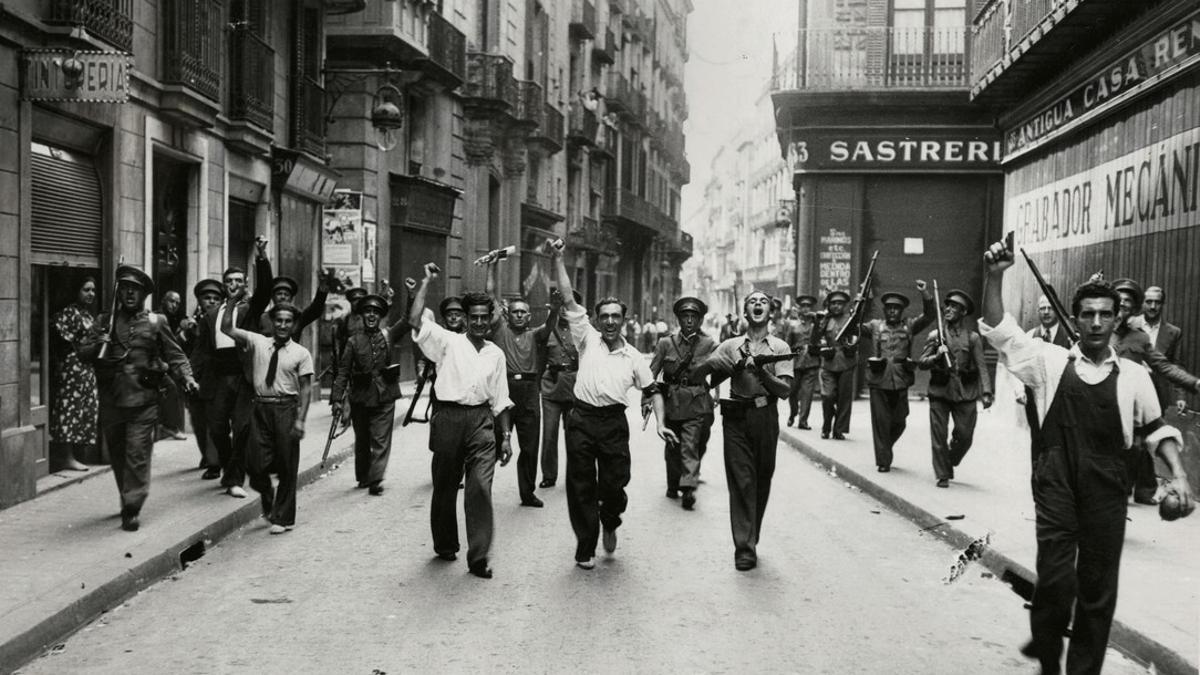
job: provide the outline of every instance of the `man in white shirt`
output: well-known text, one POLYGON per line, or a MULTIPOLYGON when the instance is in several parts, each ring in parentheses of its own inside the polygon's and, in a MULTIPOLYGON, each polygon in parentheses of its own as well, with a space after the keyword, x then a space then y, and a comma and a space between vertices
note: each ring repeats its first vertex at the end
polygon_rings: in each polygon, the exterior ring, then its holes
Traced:
POLYGON ((602 525, 604 550, 611 555, 617 546, 616 532, 627 504, 625 488, 630 479, 629 427, 625 411, 630 387, 636 387, 651 397, 659 437, 671 443, 679 443, 677 435, 665 426, 664 403, 651 371, 642 354, 622 336, 627 307, 615 298, 603 298, 595 305, 599 331, 588 322, 586 310, 574 300, 570 276, 563 260, 563 244, 556 241, 547 243, 554 259, 558 286, 564 300, 563 313, 568 321, 572 338, 579 351, 579 365, 574 392, 576 399, 566 431, 568 511, 577 540, 575 560, 578 567, 589 570, 594 567, 595 551, 602 525))
POLYGON ((509 410, 512 406, 509 396, 505 355, 496 345, 485 338, 491 329, 494 301, 487 294, 467 293, 460 300, 466 315, 467 333, 452 332, 437 324, 425 307, 429 282, 440 272, 435 264, 428 262, 409 315, 415 331, 414 340, 426 357, 437 366, 437 378, 434 384, 435 404, 430 423, 430 440, 432 481, 431 526, 435 554, 443 560, 454 561, 459 547, 456 507, 459 479, 464 481, 464 506, 468 544, 467 559, 469 572, 477 577, 489 579, 494 575, 488 559, 494 528, 491 488, 498 454, 501 467, 511 460, 509 410), (497 450, 497 435, 502 440, 497 450))
POLYGON ((1173 472, 1170 488, 1179 495, 1185 516, 1193 507, 1193 496, 1180 459, 1181 433, 1162 421, 1160 406, 1148 373, 1138 363, 1118 356, 1109 343, 1118 322, 1120 297, 1112 284, 1092 280, 1075 290, 1071 309, 1081 341, 1069 349, 1029 337, 1003 309, 1002 294, 1003 272, 1013 264, 1012 250, 997 242, 984 255, 988 265, 982 331, 1011 373, 1030 389, 1038 426, 1032 431, 1036 450, 1032 484, 1035 503, 1037 542, 1037 576, 1030 616, 1032 640, 1021 652, 1040 661, 1043 673, 1060 673, 1063 635, 1069 624, 1073 627, 1066 662, 1069 673, 1100 673, 1116 604, 1120 560, 1124 539, 1129 481, 1126 463, 1130 453, 1156 450, 1173 472))
POLYGON ((233 311, 223 313, 221 330, 245 350, 251 366, 252 408, 245 458, 245 466, 251 487, 260 493, 263 514, 271 523, 270 534, 281 534, 292 529, 295 522, 300 446, 311 396, 313 361, 308 350, 291 339, 301 313, 293 304, 277 303, 269 311, 274 333, 270 337, 259 334, 253 326, 239 327, 232 322, 233 311), (271 473, 278 474, 278 487, 272 487, 271 473))

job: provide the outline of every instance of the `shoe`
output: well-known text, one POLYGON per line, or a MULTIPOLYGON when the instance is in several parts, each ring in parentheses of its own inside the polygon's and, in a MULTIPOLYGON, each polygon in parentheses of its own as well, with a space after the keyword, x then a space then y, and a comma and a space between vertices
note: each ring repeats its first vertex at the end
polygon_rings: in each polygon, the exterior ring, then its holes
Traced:
POLYGON ((881 466, 877 466, 877 472, 881 473, 885 473, 890 472, 890 468, 891 467, 879 465, 881 466))
POLYGON ((209 468, 207 462, 204 458, 201 458, 200 460, 197 468, 201 470, 205 470, 205 469, 209 468))
POLYGON ((521 500, 521 506, 540 508, 544 507, 544 502, 540 499, 535 496, 531 496, 521 500))
POLYGON ((676 489, 667 488, 666 493, 666 497, 670 499, 675 499, 679 498, 679 491, 676 489))
POLYGON ((226 489, 226 494, 232 497, 239 498, 246 498, 247 494, 244 489, 240 486, 231 486, 226 489))
POLYGON ((798 429, 803 430, 811 430, 811 426, 809 424, 802 422, 801 422, 796 425, 797 430, 798 429))
POLYGON ((682 496, 681 505, 684 510, 693 510, 696 501, 695 490, 693 489, 685 489, 682 496))
POLYGON ((824 439, 829 439, 831 434, 827 431, 822 430, 821 434, 821 438, 824 439))
POLYGON ((486 563, 468 567, 470 574, 483 579, 489 579, 493 578, 493 572, 491 568, 487 567, 486 563))
POLYGON ((739 571, 748 571, 754 569, 757 564, 756 558, 740 558, 735 561, 735 569, 739 571))
POLYGON ((834 432, 832 436, 834 440, 845 440, 845 436, 843 433, 839 432, 834 432))
POLYGON ((453 561, 457 560, 457 556, 455 552, 440 552, 436 554, 437 558, 444 561, 453 561))
POLYGON ((278 524, 273 524, 269 529, 269 534, 274 535, 278 535, 292 530, 294 526, 286 526, 278 524))
POLYGON ((595 563, 594 558, 588 558, 587 560, 581 561, 576 561, 576 566, 582 569, 587 570, 591 570, 595 567, 595 563))
POLYGON ((207 467, 201 477, 202 480, 211 480, 220 478, 221 474, 221 469, 218 467, 207 467))
POLYGON ((171 433, 170 432, 169 437, 174 440, 186 440, 188 436, 181 431, 175 431, 171 433))
POLYGON ((602 537, 604 550, 610 554, 614 553, 617 547, 617 535, 615 529, 611 530, 604 528, 602 537))
POLYGON ((556 480, 543 479, 539 484, 539 488, 553 488, 556 484, 556 480))
POLYGON ((368 491, 369 495, 374 496, 381 496, 384 492, 384 488, 381 484, 375 483, 377 484, 370 485, 368 491))
POLYGON ((949 488, 949 479, 938 479, 935 485, 939 488, 949 488))
POLYGON ((356 485, 356 489, 363 489, 368 487, 368 484, 364 481, 358 481, 356 485))
POLYGON ((123 530, 131 532, 138 531, 140 524, 138 515, 131 515, 129 516, 122 516, 122 522, 121 526, 123 530))
POLYGON ((786 426, 793 426, 795 419, 796 416, 794 414, 789 416, 786 426))

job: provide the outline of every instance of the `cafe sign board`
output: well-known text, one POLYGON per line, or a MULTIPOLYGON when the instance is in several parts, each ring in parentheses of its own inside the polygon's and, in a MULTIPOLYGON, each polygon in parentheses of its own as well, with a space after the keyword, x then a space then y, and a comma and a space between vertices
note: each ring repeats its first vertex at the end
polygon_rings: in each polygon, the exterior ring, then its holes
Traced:
POLYGON ((105 51, 82 51, 66 49, 31 49, 22 51, 22 99, 30 101, 64 101, 126 103, 129 95, 129 74, 133 67, 132 57, 125 52, 105 51))

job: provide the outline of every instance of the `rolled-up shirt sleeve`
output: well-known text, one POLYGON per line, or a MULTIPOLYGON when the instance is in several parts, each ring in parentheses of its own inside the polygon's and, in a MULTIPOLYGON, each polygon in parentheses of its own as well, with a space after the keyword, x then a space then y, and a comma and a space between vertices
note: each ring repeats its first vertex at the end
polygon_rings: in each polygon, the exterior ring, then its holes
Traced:
POLYGON ((1035 394, 1040 394, 1039 399, 1044 401, 1047 377, 1045 357, 1044 353, 1048 343, 1030 338, 1011 315, 1006 313, 1001 322, 992 328, 982 321, 978 322, 981 334, 999 353, 1001 360, 1008 371, 1026 386, 1034 390, 1035 394))
POLYGON ((513 406, 509 393, 507 381, 507 369, 505 359, 502 357, 497 359, 489 379, 488 391, 492 392, 491 405, 492 412, 494 416, 513 406))
POLYGON ((1172 438, 1176 440, 1182 450, 1184 445, 1181 433, 1177 428, 1164 422, 1156 391, 1149 375, 1144 369, 1128 369, 1123 375, 1133 388, 1133 426, 1137 433, 1145 437, 1144 448, 1153 455, 1160 442, 1172 438))
POLYGON ((445 355, 447 342, 447 338, 451 333, 427 316, 422 321, 420 330, 414 335, 414 341, 421 349, 426 358, 436 364, 440 364, 445 355))
POLYGON ((633 374, 636 388, 644 389, 654 383, 655 379, 653 374, 649 366, 639 354, 636 356, 631 356, 633 363, 633 374))

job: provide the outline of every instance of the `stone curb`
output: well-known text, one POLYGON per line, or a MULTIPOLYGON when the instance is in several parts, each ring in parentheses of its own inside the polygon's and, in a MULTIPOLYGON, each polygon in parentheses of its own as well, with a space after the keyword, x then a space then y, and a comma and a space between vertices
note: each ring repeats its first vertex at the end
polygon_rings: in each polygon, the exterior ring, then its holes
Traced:
MULTIPOLYGON (((918 526, 921 530, 937 534, 955 549, 963 550, 977 538, 950 525, 943 519, 888 490, 844 464, 828 456, 785 431, 780 434, 780 439, 826 470, 834 468, 838 478, 860 490, 918 526)), ((1114 619, 1109 644, 1141 664, 1152 664, 1159 675, 1197 675, 1197 671, 1181 655, 1124 623, 1114 619)), ((1027 593, 1016 587, 1021 586, 1031 591, 1037 578, 1035 573, 989 545, 985 550, 979 562, 1028 601, 1027 593)))

